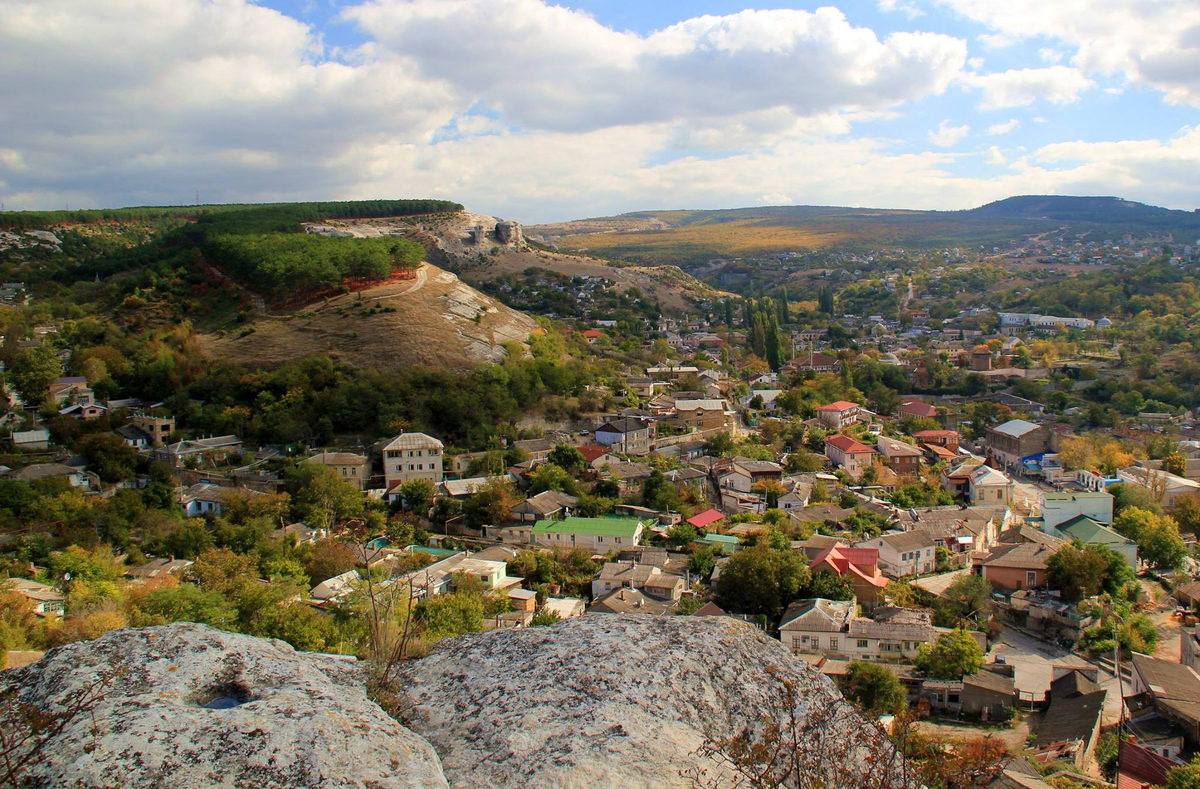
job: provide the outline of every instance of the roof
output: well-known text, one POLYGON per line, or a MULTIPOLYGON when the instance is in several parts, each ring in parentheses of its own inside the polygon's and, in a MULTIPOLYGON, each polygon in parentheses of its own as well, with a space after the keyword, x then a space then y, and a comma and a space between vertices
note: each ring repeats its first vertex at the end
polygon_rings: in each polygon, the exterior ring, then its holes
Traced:
POLYGON ((364 455, 347 452, 338 452, 324 451, 306 459, 305 462, 325 465, 338 466, 361 465, 368 462, 368 458, 364 455))
POLYGON ((732 535, 714 534, 710 533, 699 539, 705 542, 717 543, 731 545, 736 545, 740 543, 739 537, 732 535))
POLYGON ((1195 670, 1185 665, 1134 653, 1132 659, 1134 670, 1157 701, 1170 700, 1200 704, 1200 677, 1195 670))
POLYGON ((1066 699, 1052 700, 1043 717, 1033 744, 1036 747, 1077 740, 1087 742, 1095 730, 1104 705, 1107 691, 1102 690, 1066 699))
POLYGON ((909 400, 903 402, 897 410, 903 413, 924 417, 936 417, 937 409, 933 406, 920 400, 909 400))
POLYGON ((1000 533, 998 541, 1003 544, 1035 543, 1055 548, 1061 547, 1066 542, 1026 524, 1022 524, 1007 529, 1000 533))
POLYGON ((816 570, 821 564, 833 568, 840 577, 849 576, 859 578, 879 588, 884 588, 888 583, 878 568, 879 551, 874 548, 851 548, 839 544, 828 547, 809 564, 810 570, 816 570))
POLYGON ((610 421, 598 428, 596 432, 617 433, 627 433, 647 429, 648 424, 640 420, 627 417, 610 421))
POLYGON ((825 411, 829 412, 838 411, 838 412, 860 407, 857 403, 841 400, 818 407, 815 411, 825 411))
POLYGON ((584 445, 577 448, 588 464, 592 463, 601 457, 610 454, 610 448, 599 445, 584 445))
POLYGON ((984 567, 989 566, 1034 570, 1044 570, 1049 559, 1058 548, 1039 543, 1019 543, 1009 546, 999 546, 983 563, 984 567))
POLYGON ((427 434, 419 433, 402 433, 384 445, 383 450, 388 451, 412 449, 443 448, 443 442, 427 434))
POLYGON ((1055 527, 1073 540, 1078 540, 1086 544, 1119 545, 1131 545, 1135 543, 1112 529, 1084 515, 1079 515, 1055 527))
POLYGON ((1126 777, 1135 779, 1137 786, 1146 785, 1161 786, 1167 783, 1167 771, 1179 765, 1167 758, 1149 749, 1121 739, 1119 743, 1118 761, 1120 774, 1118 789, 1126 785, 1124 781, 1126 777))
POLYGON ((46 463, 42 464, 33 464, 12 473, 14 479, 25 481, 57 476, 68 476, 80 474, 81 470, 59 463, 46 463))
POLYGON ((841 452, 848 454, 873 453, 873 449, 844 434, 839 434, 832 436, 826 436, 825 443, 833 446, 841 452))
POLYGON ((724 519, 725 515, 718 510, 710 508, 689 518, 687 522, 693 526, 699 528, 704 528, 720 520, 724 519))
POLYGON ((582 534, 596 536, 633 537, 642 523, 636 518, 595 518, 569 517, 560 521, 539 520, 532 529, 533 534, 561 533, 582 534))
POLYGON ((855 601, 836 601, 819 598, 813 598, 796 601, 789 605, 782 618, 779 627, 780 631, 786 627, 799 630, 813 630, 825 632, 840 632, 844 630, 853 616, 855 608, 855 601))
POLYGON ((935 542, 930 535, 922 531, 913 531, 882 535, 879 539, 895 550, 904 552, 923 549, 935 546, 935 542))
POLYGON ((52 586, 28 579, 22 578, 10 578, 7 582, 13 590, 27 598, 40 601, 61 601, 65 599, 63 594, 52 586))
POLYGON ((547 490, 528 498, 524 503, 529 508, 540 514, 547 514, 565 507, 574 507, 578 501, 577 497, 556 490, 547 490))
POLYGON ((21 431, 15 431, 10 435, 14 444, 25 443, 32 443, 50 440, 50 431, 42 428, 37 430, 21 431))
POLYGON ((920 439, 929 438, 944 438, 959 437, 958 432, 953 430, 939 429, 924 430, 913 433, 914 438, 920 439))
POLYGON ((1014 437, 1020 437, 1039 429, 1040 425, 1035 424, 1022 419, 1014 419, 992 428, 995 432, 1014 437))
POLYGON ((1093 681, 1081 671, 1071 670, 1051 682, 1050 695, 1051 699, 1060 699, 1093 693, 1101 689, 1100 685, 1093 681))
POLYGON ((957 457, 957 454, 953 451, 942 446, 935 444, 924 443, 922 446, 928 451, 941 458, 948 459, 953 459, 957 457))
POLYGON ((588 609, 589 612, 600 613, 637 613, 655 615, 663 615, 671 611, 672 605, 657 601, 636 590, 623 587, 615 590, 595 600, 588 609))
POLYGON ((964 676, 962 680, 964 687, 971 687, 996 693, 1010 695, 1014 694, 1015 683, 1014 678, 1005 676, 992 671, 981 671, 975 674, 964 676))
POLYGON ((725 401, 718 399, 680 399, 675 402, 676 411, 690 411, 694 410, 711 411, 725 411, 725 401))
POLYGON ((713 602, 709 602, 691 614, 694 616, 725 616, 727 613, 713 602))
POLYGON ((882 436, 877 437, 877 447, 881 452, 889 457, 921 457, 923 454, 920 449, 904 442, 882 436))

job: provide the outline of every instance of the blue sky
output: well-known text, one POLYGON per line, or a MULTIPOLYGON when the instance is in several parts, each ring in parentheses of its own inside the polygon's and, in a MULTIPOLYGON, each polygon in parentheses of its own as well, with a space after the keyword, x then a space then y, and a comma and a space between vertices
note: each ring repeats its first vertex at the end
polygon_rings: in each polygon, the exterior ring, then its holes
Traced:
POLYGON ((536 223, 650 208, 707 208, 786 203, 958 209, 1019 193, 1110 194, 1188 210, 1200 204, 1200 7, 1194 0, 858 0, 836 4, 596 0, 550 5, 536 0, 146 0, 1 0, 0 77, 18 93, 0 107, 0 199, 10 208, 176 203, 200 196, 211 201, 433 196, 456 199, 474 210, 536 223))

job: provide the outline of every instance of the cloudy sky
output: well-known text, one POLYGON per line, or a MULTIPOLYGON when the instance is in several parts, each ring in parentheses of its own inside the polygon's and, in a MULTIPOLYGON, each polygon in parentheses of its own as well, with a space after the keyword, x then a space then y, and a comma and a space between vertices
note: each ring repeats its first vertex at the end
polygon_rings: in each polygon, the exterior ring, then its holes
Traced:
POLYGON ((1111 194, 1176 208, 1200 207, 1200 3, 1195 0, 843 0, 840 5, 748 3, 744 0, 584 0, 554 5, 532 0, 0 0, 0 198, 7 209, 135 205, 207 202, 443 196, 476 210, 530 223, 652 208, 707 208, 778 204, 809 204, 956 209, 1022 193, 1111 194))

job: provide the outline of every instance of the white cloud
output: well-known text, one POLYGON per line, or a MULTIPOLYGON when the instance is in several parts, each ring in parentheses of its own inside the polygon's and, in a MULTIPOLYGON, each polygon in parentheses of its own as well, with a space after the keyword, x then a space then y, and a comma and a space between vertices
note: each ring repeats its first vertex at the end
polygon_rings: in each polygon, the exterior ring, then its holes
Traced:
POLYGON ((1001 135, 1006 134, 1014 130, 1020 126, 1020 121, 1017 119, 1011 119, 1005 122, 994 124, 988 127, 987 132, 988 135, 1001 135))
POLYGON ((1038 50, 1039 56, 1043 62, 1052 65, 1058 65, 1063 59, 1063 53, 1053 48, 1045 47, 1038 50))
POLYGON ((956 126, 952 126, 950 121, 942 120, 937 128, 929 133, 928 138, 932 143, 940 147, 947 148, 953 147, 957 142, 967 136, 970 131, 969 125, 956 126))
POLYGON ((997 165, 1003 165, 1007 163, 1007 158, 999 147, 993 145, 988 148, 987 155, 987 160, 990 164, 997 165))
POLYGON ((925 15, 924 11, 917 7, 916 3, 911 0, 877 0, 877 9, 884 13, 901 12, 911 19, 925 15))
POLYGON ((534 0, 372 0, 343 12, 384 49, 411 62, 416 74, 451 82, 464 100, 483 99, 509 122, 527 129, 582 131, 615 125, 685 119, 690 122, 781 108, 801 118, 842 110, 883 109, 946 90, 967 59, 965 42, 943 34, 896 32, 881 40, 871 29, 853 26, 837 8, 823 7, 814 12, 790 10, 753 11, 688 19, 646 36, 612 30, 584 13, 534 0))
POLYGON ((1169 102, 1200 106, 1200 4, 1193 0, 1058 0, 1006 0, 1002 3, 991 0, 938 0, 963 15, 989 27, 994 35, 1004 35, 1018 40, 1042 37, 1059 41, 1076 51, 1070 61, 1087 75, 1121 75, 1129 83, 1147 85, 1162 91, 1169 102))
POLYGON ((979 108, 986 110, 1006 108, 1029 105, 1039 100, 1044 100, 1057 104, 1063 104, 1075 101, 1081 92, 1094 84, 1077 69, 1061 65, 1042 68, 1015 69, 987 74, 968 74, 963 77, 963 82, 982 91, 984 96, 979 108))

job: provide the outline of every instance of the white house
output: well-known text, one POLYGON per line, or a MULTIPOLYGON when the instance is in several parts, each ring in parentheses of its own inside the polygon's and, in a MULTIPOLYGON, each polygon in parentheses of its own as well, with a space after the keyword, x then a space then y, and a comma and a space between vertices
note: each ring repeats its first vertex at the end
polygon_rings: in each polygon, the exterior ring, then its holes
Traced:
POLYGON ((417 479, 427 479, 436 485, 443 480, 443 442, 423 433, 404 433, 389 441, 383 448, 385 484, 388 490, 409 481, 417 479))
POLYGON ((923 530, 885 534, 867 541, 856 543, 854 547, 875 548, 879 551, 879 567, 889 577, 897 578, 934 572, 936 568, 936 544, 932 536, 923 530))
POLYGON ((1058 493, 1042 493, 1040 497, 1040 510, 1044 528, 1048 530, 1082 515, 1102 524, 1112 525, 1113 517, 1113 507, 1114 497, 1105 491, 1077 491, 1058 493))

